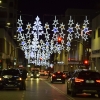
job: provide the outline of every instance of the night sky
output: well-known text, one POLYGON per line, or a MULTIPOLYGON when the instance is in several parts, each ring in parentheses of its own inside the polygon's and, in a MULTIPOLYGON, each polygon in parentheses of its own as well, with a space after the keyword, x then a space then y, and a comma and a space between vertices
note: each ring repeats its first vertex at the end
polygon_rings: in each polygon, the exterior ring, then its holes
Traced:
POLYGON ((82 9, 80 8, 85 9, 94 9, 94 4, 98 3, 99 1, 100 3, 100 0, 19 0, 19 4, 18 8, 20 12, 21 10, 21 14, 26 14, 30 15, 37 16, 37 15, 42 17, 44 15, 64 15, 66 10, 69 8, 75 8, 82 9))

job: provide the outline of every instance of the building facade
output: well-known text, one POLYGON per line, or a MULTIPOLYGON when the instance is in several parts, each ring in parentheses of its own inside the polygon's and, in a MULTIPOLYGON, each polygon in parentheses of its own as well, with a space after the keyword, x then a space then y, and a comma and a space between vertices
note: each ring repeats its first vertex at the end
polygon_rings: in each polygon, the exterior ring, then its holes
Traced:
MULTIPOLYGON (((55 68, 56 72, 58 70, 64 71, 63 70, 73 71, 78 68, 82 66, 83 66, 83 61, 86 60, 84 59, 89 60, 91 52, 91 35, 88 38, 90 38, 86 41, 83 41, 82 38, 78 39, 73 38, 73 41, 71 43, 71 48, 69 52, 65 51, 67 50, 61 51, 63 52, 54 58, 60 63, 57 63, 53 66, 57 66, 55 68), (61 63, 62 62, 64 63, 61 63)), ((95 16, 96 10, 82 9, 68 9, 67 11, 66 9, 65 15, 65 19, 64 17, 63 21, 66 27, 65 30, 67 30, 68 26, 69 28, 68 24, 70 17, 71 16, 73 20, 74 24, 76 24, 78 22, 80 24, 80 28, 83 28, 83 25, 86 15, 89 21, 89 29, 92 30, 92 18, 95 16)), ((64 41, 65 41, 66 44, 67 38, 67 33, 68 35, 67 31, 65 32, 66 36, 64 41)), ((90 34, 92 33, 91 32, 90 30, 90 34)))
POLYGON ((91 48, 92 52, 91 53, 91 62, 93 65, 92 69, 97 70, 100 72, 100 13, 99 15, 95 17, 92 21, 92 35, 91 48))
POLYGON ((17 22, 16 24, 17 16, 17 12, 18 0, 0 0, 1 1, 0 4, 0 56, 1 66, 0 68, 6 68, 10 66, 11 64, 12 66, 11 61, 12 61, 17 58, 17 50, 16 48, 17 46, 14 40, 14 35, 16 35, 16 26, 17 22))

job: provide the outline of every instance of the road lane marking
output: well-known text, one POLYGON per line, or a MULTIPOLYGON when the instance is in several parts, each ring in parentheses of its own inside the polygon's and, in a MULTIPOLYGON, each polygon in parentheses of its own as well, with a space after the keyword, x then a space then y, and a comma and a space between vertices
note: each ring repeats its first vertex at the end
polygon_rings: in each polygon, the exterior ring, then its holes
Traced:
POLYGON ((54 89, 58 91, 60 93, 66 96, 68 96, 66 97, 70 100, 76 100, 68 95, 66 95, 66 93, 57 88, 49 83, 45 81, 45 83, 46 83, 54 89))
POLYGON ((23 92, 21 99, 22 100, 24 100, 25 92, 23 92))

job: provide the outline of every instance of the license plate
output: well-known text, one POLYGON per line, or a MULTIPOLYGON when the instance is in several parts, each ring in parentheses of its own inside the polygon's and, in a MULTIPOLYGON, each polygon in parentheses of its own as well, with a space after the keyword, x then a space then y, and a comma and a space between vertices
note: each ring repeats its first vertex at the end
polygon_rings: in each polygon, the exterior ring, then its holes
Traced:
POLYGON ((56 80, 60 80, 62 79, 58 79, 56 80))
POLYGON ((86 80, 86 83, 94 83, 94 80, 86 80))

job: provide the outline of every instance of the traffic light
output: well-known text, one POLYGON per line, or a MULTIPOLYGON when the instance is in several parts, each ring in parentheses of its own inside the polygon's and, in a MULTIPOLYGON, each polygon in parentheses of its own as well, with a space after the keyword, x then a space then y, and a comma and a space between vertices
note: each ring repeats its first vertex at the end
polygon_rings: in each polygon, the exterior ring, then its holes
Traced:
POLYGON ((89 61, 88 60, 84 60, 83 63, 83 64, 88 70, 89 66, 89 61))
POLYGON ((61 37, 58 37, 58 43, 61 43, 62 39, 61 37))
POLYGON ((88 60, 85 60, 84 63, 86 66, 88 64, 88 60))

